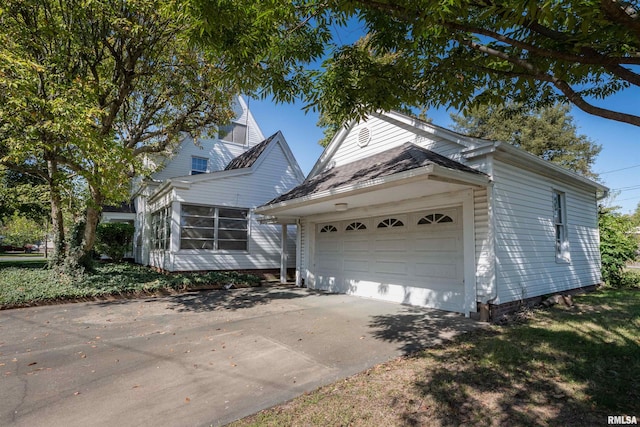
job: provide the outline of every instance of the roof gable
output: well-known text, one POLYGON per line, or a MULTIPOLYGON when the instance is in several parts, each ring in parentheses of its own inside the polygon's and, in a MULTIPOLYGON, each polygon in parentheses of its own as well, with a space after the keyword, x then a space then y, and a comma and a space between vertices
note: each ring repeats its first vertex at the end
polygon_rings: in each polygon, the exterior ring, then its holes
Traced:
POLYGON ((471 138, 445 129, 410 116, 395 112, 371 114, 365 121, 348 123, 338 131, 334 137, 312 169, 310 176, 320 173, 326 169, 362 159, 406 143, 412 143, 418 146, 458 161, 464 161, 463 151, 487 144, 487 141, 471 138))
POLYGON ((224 170, 230 170, 246 168, 253 166, 265 150, 269 144, 278 134, 277 132, 245 152, 231 160, 227 165, 224 170))

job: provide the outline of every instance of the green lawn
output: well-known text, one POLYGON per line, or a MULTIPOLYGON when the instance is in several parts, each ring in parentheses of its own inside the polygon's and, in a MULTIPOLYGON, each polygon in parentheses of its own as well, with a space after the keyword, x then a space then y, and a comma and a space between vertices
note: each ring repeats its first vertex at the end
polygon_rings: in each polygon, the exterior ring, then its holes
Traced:
POLYGON ((449 344, 424 351, 412 357, 396 359, 349 378, 308 393, 292 401, 237 422, 235 426, 327 425, 332 426, 431 426, 478 425, 483 426, 526 425, 569 426, 607 425, 607 415, 624 415, 640 416, 640 290, 602 290, 594 293, 577 297, 574 308, 558 307, 530 312, 527 321, 503 326, 493 326, 461 336, 449 344))
POLYGON ((17 307, 58 301, 117 295, 126 295, 147 294, 156 292, 195 289, 205 287, 221 287, 232 282, 235 286, 256 286, 261 281, 256 276, 229 272, 162 274, 142 266, 129 264, 97 264, 94 273, 72 278, 66 276, 56 275, 53 271, 47 270, 45 260, 4 261, 0 262, 0 308, 17 307))

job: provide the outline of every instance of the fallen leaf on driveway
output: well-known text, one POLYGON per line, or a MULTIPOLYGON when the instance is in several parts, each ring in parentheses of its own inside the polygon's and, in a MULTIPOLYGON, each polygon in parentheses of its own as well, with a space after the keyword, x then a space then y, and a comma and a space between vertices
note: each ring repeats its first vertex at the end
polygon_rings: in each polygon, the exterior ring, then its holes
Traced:
POLYGON ((37 364, 37 362, 32 362, 28 364, 28 366, 32 366, 37 364))
POLYGON ((188 397, 186 397, 185 400, 186 403, 189 403, 190 402, 190 398, 188 397))

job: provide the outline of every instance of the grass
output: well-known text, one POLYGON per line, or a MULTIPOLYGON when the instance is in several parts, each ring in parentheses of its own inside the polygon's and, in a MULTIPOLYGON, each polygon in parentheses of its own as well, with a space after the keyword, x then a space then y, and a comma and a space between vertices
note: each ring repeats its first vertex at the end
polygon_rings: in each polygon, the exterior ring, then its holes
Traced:
POLYGON ((52 271, 46 269, 44 260, 0 261, 0 308, 8 308, 48 303, 57 301, 72 300, 121 295, 149 294, 203 288, 216 288, 231 283, 237 286, 255 286, 259 284, 259 278, 253 275, 224 272, 163 274, 142 266, 129 264, 96 264, 95 272, 77 277, 72 277, 57 275, 52 271))
POLYGON ((632 289, 621 290, 607 289, 575 298, 574 307, 557 307, 529 312, 527 321, 501 326, 494 326, 462 336, 448 344, 380 365, 354 376, 311 392, 289 402, 236 422, 234 426, 328 425, 367 426, 371 425, 408 426, 476 425, 485 426, 512 425, 582 426, 587 425, 606 425, 608 415, 625 415, 640 416, 640 291, 632 289))

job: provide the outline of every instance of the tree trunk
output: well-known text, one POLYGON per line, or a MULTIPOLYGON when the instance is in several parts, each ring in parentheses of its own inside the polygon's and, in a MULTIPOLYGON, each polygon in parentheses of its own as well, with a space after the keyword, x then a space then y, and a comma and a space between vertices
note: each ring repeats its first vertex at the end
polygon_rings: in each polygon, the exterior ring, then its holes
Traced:
POLYGON ((104 197, 100 191, 90 186, 90 191, 92 198, 86 211, 85 226, 81 245, 80 264, 88 268, 91 264, 91 254, 95 243, 97 226, 100 220, 102 209, 102 205, 104 201, 104 197))
POLYGON ((50 190, 51 212, 51 216, 53 236, 53 250, 49 262, 50 265, 55 266, 62 264, 66 255, 65 246, 65 241, 64 222, 62 208, 62 204, 57 179, 58 166, 55 160, 47 160, 48 175, 48 179, 50 190))

